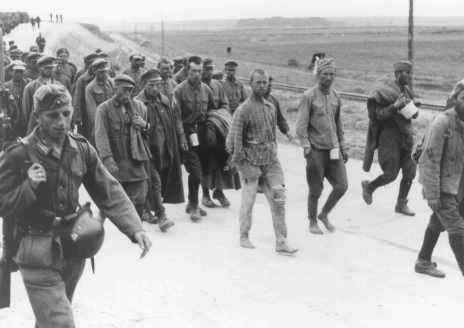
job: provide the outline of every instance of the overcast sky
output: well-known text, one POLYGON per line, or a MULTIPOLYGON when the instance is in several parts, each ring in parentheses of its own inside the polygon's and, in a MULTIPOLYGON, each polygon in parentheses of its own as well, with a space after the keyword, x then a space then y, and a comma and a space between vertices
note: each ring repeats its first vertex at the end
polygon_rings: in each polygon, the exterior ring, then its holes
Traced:
MULTIPOLYGON (((408 12, 409 0, 266 0, 135 0, 115 0, 109 1, 95 0, 1 0, 0 11, 19 10, 24 10, 34 15, 46 16, 49 11, 62 13, 68 18, 77 20, 94 19, 103 17, 107 20, 120 19, 132 20, 137 19, 149 21, 159 20, 162 14, 166 20, 176 20, 209 19, 280 16, 295 17, 324 16, 405 16, 408 12)), ((457 16, 464 15, 464 0, 415 0, 416 16, 457 16)))

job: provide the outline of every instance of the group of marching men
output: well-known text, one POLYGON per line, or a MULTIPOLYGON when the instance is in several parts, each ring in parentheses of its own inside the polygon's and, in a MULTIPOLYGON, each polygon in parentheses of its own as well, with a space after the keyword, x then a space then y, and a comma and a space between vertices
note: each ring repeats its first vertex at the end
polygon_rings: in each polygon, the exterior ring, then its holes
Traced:
MULTIPOLYGON (((332 86, 336 75, 335 61, 331 58, 320 59, 316 67, 317 85, 305 92, 300 101, 295 137, 290 131, 277 99, 271 95, 272 79, 264 70, 253 70, 250 80, 251 93, 247 94, 245 87, 236 77, 237 61, 226 61, 223 72, 217 72, 212 59, 193 56, 186 58, 160 59, 155 67, 146 69, 144 55, 134 54, 129 57, 130 65, 122 74, 117 74, 107 54, 99 50, 84 57, 84 68, 78 71, 75 65, 69 62, 69 51, 63 48, 58 50, 55 57, 32 52, 27 55, 27 65, 14 56, 17 51, 10 54, 11 62, 5 69, 6 83, 16 108, 12 113, 17 138, 33 132, 36 122, 34 112, 36 90, 45 85, 60 86, 72 95, 73 125, 96 149, 106 168, 121 184, 143 220, 155 224, 164 232, 175 224, 167 216, 163 203, 183 203, 184 199, 181 168, 182 163, 188 173, 188 201, 185 209, 194 223, 208 214, 200 205, 199 196, 200 186, 202 191, 201 205, 208 208, 231 206, 223 190, 242 188, 242 202, 240 212, 240 246, 254 249, 249 237, 252 210, 257 192, 263 192, 269 200, 276 234, 276 251, 289 254, 297 252, 286 241, 284 176, 277 156, 276 127, 291 140, 296 137, 303 148, 307 163, 306 175, 309 188, 308 203, 309 231, 314 234, 323 234, 318 221, 331 233, 335 230, 328 215, 349 188, 345 164, 348 160, 341 115, 341 99, 332 86), (326 177, 333 189, 321 210, 317 207, 326 177)), ((420 144, 420 153, 413 159, 414 137, 412 122, 419 113, 407 118, 400 112, 410 103, 419 104, 409 87, 412 65, 405 60, 394 64, 394 79, 382 81, 368 98, 369 127, 363 168, 369 172, 376 150, 383 173, 374 180, 362 182, 362 198, 371 205, 375 189, 395 181, 401 169, 402 174, 395 212, 409 216, 416 215, 408 206, 408 194, 416 174, 417 162, 424 162, 424 173, 432 161, 436 165, 435 149, 428 149, 428 137, 420 144)), ((443 209, 445 201, 439 201, 446 195, 458 195, 454 187, 450 190, 437 175, 450 173, 434 172, 434 179, 423 175, 424 193, 434 211, 415 270, 434 276, 445 276, 431 260, 431 252, 441 230, 447 229, 450 234, 450 243, 462 270, 464 270, 464 222, 461 215, 443 209), (433 180, 434 186, 426 185, 433 180)), ((459 113, 459 95, 454 90, 447 107, 459 113)), ((439 154, 450 149, 446 146, 439 154)), ((462 126, 459 119, 455 127, 462 126)), ((453 179, 459 183, 460 176, 453 179)))

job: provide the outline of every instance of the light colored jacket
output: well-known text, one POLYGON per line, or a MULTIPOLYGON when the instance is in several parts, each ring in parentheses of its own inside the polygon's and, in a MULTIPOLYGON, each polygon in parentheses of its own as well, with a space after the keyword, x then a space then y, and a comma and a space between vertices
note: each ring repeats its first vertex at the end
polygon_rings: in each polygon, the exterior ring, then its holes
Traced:
POLYGON ((454 195, 461 194, 463 188, 462 186, 461 179, 464 167, 464 124, 457 115, 456 111, 452 108, 440 113, 431 124, 425 136, 423 152, 419 160, 419 181, 423 186, 423 195, 426 200, 436 200, 440 199, 440 193, 446 193, 454 195))

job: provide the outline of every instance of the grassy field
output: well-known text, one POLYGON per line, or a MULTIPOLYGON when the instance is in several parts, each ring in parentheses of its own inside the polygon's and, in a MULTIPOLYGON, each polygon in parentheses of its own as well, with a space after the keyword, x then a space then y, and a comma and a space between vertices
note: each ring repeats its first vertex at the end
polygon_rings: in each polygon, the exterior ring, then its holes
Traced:
MULTIPOLYGON (((267 68, 279 81, 302 85, 312 84, 312 78, 306 69, 313 53, 322 51, 336 58, 339 68, 336 88, 345 91, 367 93, 375 81, 382 77, 392 76, 392 62, 407 58, 407 30, 403 27, 343 27, 315 28, 300 28, 233 29, 200 31, 166 31, 166 54, 169 56, 190 54, 194 53, 213 57, 217 59, 218 64, 227 58, 226 47, 232 47, 232 57, 240 61, 242 75, 247 75, 249 70, 258 66, 267 68), (288 59, 296 59, 300 64, 299 68, 287 67, 288 59)), ((415 84, 420 95, 426 100, 441 103, 456 81, 464 77, 464 66, 462 62, 464 58, 464 28, 416 27, 416 60, 415 84)), ((160 33, 140 33, 131 36, 141 42, 149 40, 153 50, 160 53, 160 33)))
MULTIPOLYGON (((226 59, 226 47, 232 46, 232 57, 240 62, 239 74, 246 77, 253 68, 262 67, 269 71, 277 81, 305 86, 309 86, 315 83, 314 78, 307 69, 311 57, 314 52, 323 51, 337 59, 338 73, 335 86, 338 90, 362 93, 368 93, 377 80, 393 75, 391 66, 396 60, 407 58, 407 36, 405 27, 333 27, 308 29, 298 28, 234 29, 202 31, 166 31, 165 53, 169 58, 178 55, 198 54, 214 58, 219 70, 226 59), (289 59, 296 59, 301 65, 297 68, 292 68, 287 65, 289 59)), ((416 56, 415 83, 416 91, 423 100, 442 105, 456 81, 464 77, 464 65, 460 65, 464 58, 464 28, 418 27, 416 31, 416 56)), ((363 157, 368 121, 365 103, 343 101, 343 119, 350 156, 359 159, 363 157)), ((139 34, 125 34, 139 43, 150 41, 150 50, 160 53, 160 35, 156 33, 139 34)), ((300 95, 276 90, 275 93, 286 110, 296 108, 300 95)), ((414 123, 417 137, 422 136, 435 113, 424 111, 414 123)), ((294 126, 296 113, 291 111, 286 114, 290 124, 294 126)))

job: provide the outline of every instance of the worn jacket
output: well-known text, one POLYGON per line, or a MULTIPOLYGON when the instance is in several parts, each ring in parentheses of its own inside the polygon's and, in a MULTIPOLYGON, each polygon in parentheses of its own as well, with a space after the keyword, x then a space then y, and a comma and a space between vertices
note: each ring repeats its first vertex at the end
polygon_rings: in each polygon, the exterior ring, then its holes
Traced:
POLYGON ((144 166, 144 162, 134 158, 135 145, 132 136, 133 129, 132 122, 133 115, 138 115, 147 121, 147 113, 145 105, 141 102, 134 99, 129 102, 130 107, 126 107, 113 97, 101 104, 97 109, 95 123, 95 142, 97 150, 105 165, 110 161, 114 161, 117 165, 119 171, 111 173, 121 182, 131 182, 145 180, 148 178, 147 173, 144 166))
MULTIPOLYGON (((69 134, 62 149, 61 157, 40 139, 36 129, 26 139, 29 148, 28 152, 25 145, 19 142, 9 147, 7 151, 0 156, 0 217, 14 218, 21 231, 53 231, 57 228, 52 225, 55 217, 68 215, 75 212, 76 208, 79 204, 79 190, 82 183, 97 206, 124 234, 133 239, 135 233, 144 229, 134 207, 121 186, 104 167, 95 150, 85 139, 77 135, 69 134), (33 153, 45 169, 47 176, 47 181, 41 184, 34 190, 27 176, 27 170, 32 164, 32 159, 29 152, 33 153)), ((16 259, 19 265, 26 266, 39 261, 42 259, 32 258, 34 254, 46 254, 53 249, 45 250, 29 249, 21 243, 16 259)), ((41 247, 44 238, 38 235, 36 241, 33 235, 30 247, 41 247)))
POLYGON ((173 97, 174 91, 177 85, 177 83, 171 78, 166 79, 168 80, 163 80, 162 82, 162 86, 161 93, 168 98, 171 103, 173 99, 173 97))
POLYGON ((94 78, 94 76, 90 74, 87 70, 78 78, 75 84, 73 97, 72 101, 73 103, 74 111, 73 122, 76 124, 82 124, 84 127, 83 131, 84 131, 83 135, 87 135, 86 127, 89 127, 86 118, 86 111, 85 90, 87 86, 94 78))
POLYGON ((411 152, 413 144, 413 130, 411 120, 407 120, 396 111, 393 105, 400 95, 403 94, 412 100, 414 97, 412 91, 406 87, 402 90, 398 84, 392 80, 379 82, 371 93, 367 101, 367 106, 369 121, 363 164, 363 170, 369 172, 373 161, 375 150, 377 149, 382 133, 386 133, 387 137, 393 134, 401 137, 395 139, 400 140, 399 147, 406 149, 411 152))
POLYGON ((231 156, 231 162, 237 165, 240 161, 245 160, 256 166, 267 165, 274 161, 277 157, 276 126, 276 110, 272 103, 264 99, 258 100, 252 94, 237 110, 233 117, 231 129, 227 137, 226 144, 227 149, 231 156))
POLYGON ((458 117, 456 112, 454 108, 446 110, 444 113, 439 113, 428 129, 424 142, 423 152, 419 160, 419 181, 423 186, 423 194, 425 199, 430 200, 436 200, 440 199, 440 193, 446 193, 454 195, 462 194, 462 186, 460 186, 464 167, 464 124, 458 117))
POLYGON ((21 79, 23 80, 16 82, 12 80, 5 83, 5 88, 10 92, 9 101, 9 115, 11 119, 12 123, 13 135, 11 139, 12 141, 17 137, 24 137, 26 133, 27 127, 27 123, 23 115, 22 108, 22 100, 25 87, 29 81, 25 79, 21 79))
POLYGON ((154 99, 146 95, 143 89, 136 98, 138 100, 144 103, 147 109, 147 120, 150 126, 147 132, 147 141, 152 154, 152 163, 159 173, 168 175, 162 181, 168 181, 167 185, 162 187, 162 194, 164 202, 169 203, 179 203, 184 202, 184 194, 183 189, 179 141, 185 139, 182 123, 178 115, 172 107, 168 98, 161 94, 160 97, 154 99))
POLYGON ((197 128, 198 124, 204 123, 207 117, 207 112, 212 109, 214 109, 214 98, 211 89, 205 84, 201 82, 197 85, 193 85, 189 80, 186 80, 177 86, 174 92, 174 101, 183 123, 186 135, 190 135, 191 133, 198 132, 197 128))
POLYGON ((211 90, 213 95, 214 105, 214 109, 224 109, 229 110, 229 105, 227 97, 223 85, 218 81, 213 79, 211 79, 208 84, 205 80, 204 82, 211 90))
POLYGON ((298 109, 298 116, 296 126, 296 134, 300 141, 300 144, 304 147, 310 146, 324 150, 328 150, 340 147, 341 150, 344 151, 344 134, 343 125, 341 119, 341 101, 336 91, 332 89, 326 95, 317 85, 304 93, 301 99, 298 109))

